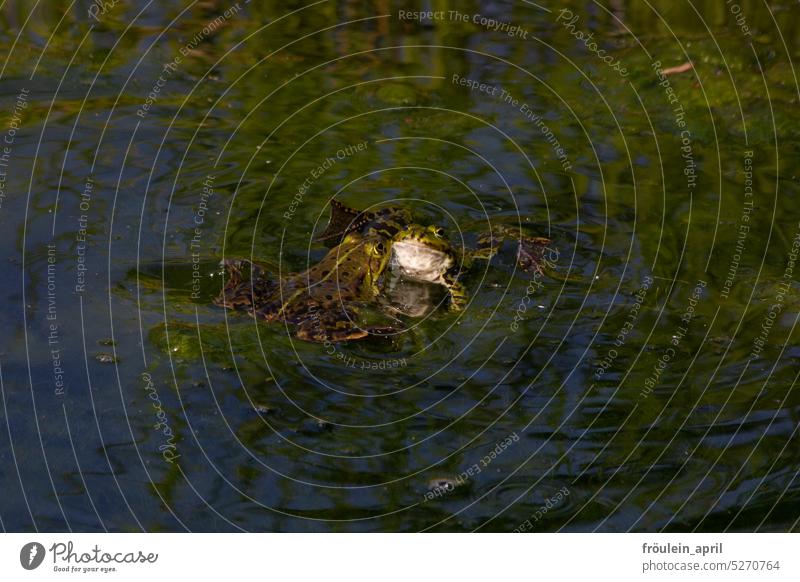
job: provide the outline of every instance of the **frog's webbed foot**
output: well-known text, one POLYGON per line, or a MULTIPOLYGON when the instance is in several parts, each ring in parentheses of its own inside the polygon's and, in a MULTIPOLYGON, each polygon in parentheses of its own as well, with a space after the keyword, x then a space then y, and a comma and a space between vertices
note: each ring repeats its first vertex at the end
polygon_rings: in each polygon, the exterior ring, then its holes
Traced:
POLYGON ((399 327, 374 325, 360 326, 355 323, 357 312, 354 308, 340 308, 335 311, 313 311, 297 323, 296 336, 301 340, 321 343, 330 342, 334 343, 360 340, 372 337, 388 337, 400 331, 399 327))
POLYGON ((235 259, 224 259, 220 264, 225 273, 225 283, 219 295, 212 300, 214 304, 221 307, 233 308, 231 300, 242 283, 243 279, 242 270, 242 261, 235 259))
POLYGON ((327 246, 333 247, 341 243, 344 238, 348 233, 359 230, 372 218, 370 213, 362 212, 347 206, 335 199, 330 200, 331 211, 331 215, 325 230, 314 240, 319 241, 324 241, 327 246))
POLYGON ((407 210, 395 207, 384 208, 376 211, 361 211, 352 208, 333 198, 330 202, 331 210, 331 215, 325 230, 314 240, 324 242, 327 247, 333 247, 338 246, 349 233, 362 230, 367 224, 378 223, 377 233, 390 238, 411 221, 411 215, 407 210))
POLYGON ((551 240, 544 237, 529 237, 523 235, 519 240, 517 252, 517 264, 524 272, 543 274, 543 265, 549 260, 545 258, 545 253, 551 254, 553 250, 549 247, 551 240))
POLYGON ((220 263, 226 274, 225 285, 218 296, 214 298, 213 303, 218 306, 231 309, 250 308, 256 303, 253 299, 253 290, 258 295, 265 295, 268 287, 275 285, 265 278, 265 269, 246 259, 225 259, 220 263))
POLYGON ((517 242, 517 264, 524 271, 530 273, 543 273, 542 266, 545 261, 545 254, 553 251, 548 246, 552 241, 544 237, 532 237, 525 234, 518 228, 499 225, 490 232, 480 236, 476 247, 470 254, 470 258, 489 260, 497 253, 503 242, 513 240, 517 242))

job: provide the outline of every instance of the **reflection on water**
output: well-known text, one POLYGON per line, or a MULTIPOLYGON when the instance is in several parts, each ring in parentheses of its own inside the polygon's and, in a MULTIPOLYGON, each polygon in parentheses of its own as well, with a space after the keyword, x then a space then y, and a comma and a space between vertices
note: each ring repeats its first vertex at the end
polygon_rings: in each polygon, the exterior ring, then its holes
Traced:
POLYGON ((411 280, 390 272, 384 285, 383 298, 387 312, 393 314, 413 318, 422 318, 430 314, 443 303, 442 289, 440 285, 411 280))
POLYGON ((796 78, 787 55, 800 37, 793 7, 769 12, 758 1, 739 1, 750 35, 722 3, 567 2, 556 11, 513 2, 326 1, 309 6, 293 2, 122 3, 92 18, 83 4, 49 0, 38 5, 8 1, 0 11, 0 45, 9 57, 0 67, 0 235, 9 254, 0 283, 3 293, 2 414, 10 430, 0 432, 0 453, 10 470, 0 473, 2 524, 12 530, 422 530, 786 530, 798 527, 798 331, 797 240, 796 78), (454 245, 470 245, 497 220, 552 239, 560 254, 554 273, 538 279, 516 272, 513 244, 464 277, 471 304, 463 314, 448 314, 442 287, 391 278, 383 302, 408 329, 396 338, 327 346, 296 341, 282 324, 257 324, 247 315, 214 308, 222 257, 253 257, 278 276, 304 270, 327 250, 310 239, 326 222, 328 202, 333 195, 357 208, 396 203, 412 208, 418 221, 443 226, 454 245), (652 63, 678 67, 691 59, 695 69, 661 77, 652 63), (399 18, 398 11, 441 10, 440 19, 399 18), (601 48, 626 67, 625 77, 602 59, 601 48), (460 484, 431 498, 429 482, 460 484))

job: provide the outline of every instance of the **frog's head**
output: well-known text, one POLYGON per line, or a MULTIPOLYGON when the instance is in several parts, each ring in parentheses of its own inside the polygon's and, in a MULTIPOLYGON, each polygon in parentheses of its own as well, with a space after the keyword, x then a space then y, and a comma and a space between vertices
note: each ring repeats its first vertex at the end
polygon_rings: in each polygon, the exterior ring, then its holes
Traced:
POLYGON ((412 279, 428 282, 439 282, 446 271, 450 269, 455 263, 455 253, 450 243, 445 236, 444 230, 436 226, 411 225, 395 236, 391 246, 392 266, 402 274, 412 279))

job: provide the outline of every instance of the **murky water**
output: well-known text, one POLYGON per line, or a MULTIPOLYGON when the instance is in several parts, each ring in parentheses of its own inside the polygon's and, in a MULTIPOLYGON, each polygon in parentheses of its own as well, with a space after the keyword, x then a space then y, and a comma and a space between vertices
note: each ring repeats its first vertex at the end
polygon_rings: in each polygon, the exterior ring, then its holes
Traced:
MULTIPOLYGON (((413 2, 61 2, 6 2, 0 10, 0 202, 3 247, 2 372, 0 519, 6 530, 499 531, 792 530, 800 518, 798 426, 798 204, 798 7, 743 0, 734 8, 723 2, 413 2), (296 340, 286 328, 213 307, 222 257, 252 257, 282 272, 299 271, 326 253, 312 238, 325 224, 333 195, 356 208, 400 202, 420 221, 442 225, 454 243, 470 245, 489 225, 521 221, 530 234, 553 239, 554 267, 542 278, 515 272, 514 247, 507 244, 489 266, 479 262, 464 280, 471 303, 462 315, 435 308, 396 339, 324 346, 296 340), (691 60, 695 69, 670 72, 691 60)), ((404 290, 418 305, 442 301, 440 288, 404 290)))

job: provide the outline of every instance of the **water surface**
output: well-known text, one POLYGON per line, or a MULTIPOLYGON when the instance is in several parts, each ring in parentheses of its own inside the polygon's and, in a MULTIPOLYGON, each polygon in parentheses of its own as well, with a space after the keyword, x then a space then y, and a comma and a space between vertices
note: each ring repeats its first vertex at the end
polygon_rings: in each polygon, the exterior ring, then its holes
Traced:
POLYGON ((0 125, 7 148, 0 159, 0 236, 7 251, 2 280, 2 454, 0 520, 7 531, 141 531, 595 531, 785 531, 798 528, 798 283, 798 161, 797 6, 741 0, 739 20, 723 2, 348 2, 126 2, 90 14, 89 2, 6 2, 0 10, 0 125), (439 308, 394 341, 325 346, 297 341, 282 324, 268 325, 212 306, 222 257, 253 257, 280 272, 299 271, 326 253, 311 237, 324 226, 333 195, 355 207, 401 203, 420 221, 442 225, 454 243, 470 245, 491 224, 516 224, 554 241, 555 267, 542 279, 515 272, 513 244, 506 245, 491 264, 478 263, 465 279, 471 303, 460 316, 439 308), (454 490, 431 496, 429 483, 437 478, 456 481, 454 490), (658 71, 688 62, 695 68, 661 77, 658 71), (429 10, 442 16, 423 20, 405 13, 429 10))

